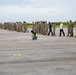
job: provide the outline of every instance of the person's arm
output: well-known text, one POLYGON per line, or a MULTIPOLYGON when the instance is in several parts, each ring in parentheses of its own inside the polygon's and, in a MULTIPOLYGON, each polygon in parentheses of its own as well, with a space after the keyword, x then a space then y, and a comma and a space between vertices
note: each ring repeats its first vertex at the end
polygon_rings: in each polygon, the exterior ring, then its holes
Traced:
POLYGON ((63 28, 63 23, 62 25, 62 30, 63 28))

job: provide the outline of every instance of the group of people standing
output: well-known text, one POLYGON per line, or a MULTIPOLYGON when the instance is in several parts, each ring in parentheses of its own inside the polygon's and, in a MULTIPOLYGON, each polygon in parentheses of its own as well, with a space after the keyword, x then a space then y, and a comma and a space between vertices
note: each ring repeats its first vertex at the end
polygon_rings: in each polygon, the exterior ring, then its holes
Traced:
MULTIPOLYGON (((52 22, 48 22, 47 24, 47 21, 37 21, 32 23, 32 27, 33 31, 31 31, 35 36, 37 32, 38 33, 44 35, 48 35, 48 37, 51 33, 51 36, 56 36, 56 23, 54 22, 50 23, 52 22)), ((18 22, 12 22, 14 23, 10 22, 6 22, 2 24, 1 22, 0 24, 0 29, 11 30, 19 32, 29 32, 27 28, 27 23, 25 21, 21 22, 20 21, 18 22)), ((67 37, 73 37, 74 35, 74 31, 73 33, 74 29, 74 25, 72 21, 72 20, 68 21, 67 22, 67 37)), ((60 23, 59 36, 62 36, 62 33, 64 37, 65 36, 65 32, 63 27, 63 23, 61 21, 60 23)), ((37 37, 38 37, 38 36, 37 35, 37 37)), ((34 36, 34 38, 35 38, 35 37, 34 36)))
MULTIPOLYGON (((68 21, 67 22, 67 37, 73 37, 74 35, 74 31, 73 33, 74 29, 74 25, 72 21, 72 20, 68 21)), ((50 23, 49 21, 49 30, 47 35, 49 36, 51 32, 51 36, 55 36, 56 32, 55 34, 56 28, 56 27, 55 23, 50 23)), ((62 36, 62 33, 64 37, 65 35, 64 28, 63 27, 63 23, 61 21, 60 24, 59 36, 62 36)))
POLYGON ((27 27, 27 23, 25 21, 21 22, 20 21, 18 22, 8 22, 0 23, 0 29, 8 30, 20 32, 28 32, 27 27))

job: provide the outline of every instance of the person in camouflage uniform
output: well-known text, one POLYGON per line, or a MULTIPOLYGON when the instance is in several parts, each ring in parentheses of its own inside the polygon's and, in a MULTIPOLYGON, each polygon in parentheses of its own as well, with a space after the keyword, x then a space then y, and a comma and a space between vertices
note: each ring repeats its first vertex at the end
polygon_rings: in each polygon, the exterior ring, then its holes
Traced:
POLYGON ((14 21, 14 31, 16 31, 17 27, 16 23, 14 21))
POLYGON ((17 32, 20 32, 21 26, 21 22, 19 22, 21 21, 17 22, 17 32))
POLYGON ((0 23, 0 29, 2 29, 2 23, 0 23))
POLYGON ((35 30, 35 24, 36 23, 32 22, 32 29, 35 30))
POLYGON ((3 24, 3 28, 5 31, 6 27, 6 22, 4 22, 3 24))
POLYGON ((34 23, 35 22, 32 23, 33 27, 32 29, 36 32, 41 34, 46 35, 48 32, 48 28, 47 21, 37 21, 34 23))
POLYGON ((45 35, 48 33, 48 28, 47 21, 44 21, 43 24, 43 28, 42 26, 43 30, 42 34, 45 35))
POLYGON ((23 30, 22 28, 23 32, 27 32, 27 25, 25 21, 23 21, 23 28, 22 26, 23 30))
POLYGON ((74 30, 74 25, 71 19, 70 22, 70 37, 73 37, 74 35, 73 28, 74 30))
POLYGON ((70 22, 68 21, 67 21, 68 26, 67 27, 67 37, 70 36, 70 28, 71 30, 70 26, 70 22))

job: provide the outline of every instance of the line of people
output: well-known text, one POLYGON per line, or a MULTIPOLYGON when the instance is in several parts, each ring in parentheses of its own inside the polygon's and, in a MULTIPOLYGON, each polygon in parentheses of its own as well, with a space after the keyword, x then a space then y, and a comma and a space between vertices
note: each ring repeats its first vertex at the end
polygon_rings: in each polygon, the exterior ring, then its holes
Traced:
MULTIPOLYGON (((32 23, 33 28, 32 29, 37 33, 44 35, 48 35, 49 36, 51 32, 51 36, 55 36, 56 34, 56 24, 53 22, 52 24, 51 22, 47 23, 47 21, 38 21, 34 23, 32 23), (49 23, 49 28, 48 26, 49 23)), ((0 25, 0 29, 11 30, 13 30, 19 32, 29 32, 27 29, 27 24, 24 20, 23 23, 19 21, 20 22, 12 22, 14 23, 10 22, 6 22, 2 24, 1 22, 0 25)), ((74 35, 74 31, 73 33, 74 28, 74 24, 73 24, 72 20, 68 21, 67 22, 67 37, 70 36, 68 37, 73 37, 74 35)), ((59 36, 62 36, 62 33, 64 37, 65 36, 64 27, 63 29, 63 24, 61 21, 60 24, 59 36)))
POLYGON ((25 21, 21 22, 20 21, 18 22, 8 22, 0 23, 0 29, 8 30, 20 32, 29 32, 27 29, 27 23, 25 21))
MULTIPOLYGON (((74 29, 74 25, 72 21, 72 20, 68 21, 67 22, 67 37, 73 37, 74 35, 74 31, 73 33, 74 29)), ((56 34, 55 30, 56 32, 56 26, 54 22, 52 23, 49 22, 49 30, 47 35, 49 36, 51 32, 51 36, 55 36, 56 34)), ((60 27, 59 36, 62 36, 62 33, 64 37, 65 36, 64 27, 63 29, 63 24, 64 23, 60 22, 60 27)))

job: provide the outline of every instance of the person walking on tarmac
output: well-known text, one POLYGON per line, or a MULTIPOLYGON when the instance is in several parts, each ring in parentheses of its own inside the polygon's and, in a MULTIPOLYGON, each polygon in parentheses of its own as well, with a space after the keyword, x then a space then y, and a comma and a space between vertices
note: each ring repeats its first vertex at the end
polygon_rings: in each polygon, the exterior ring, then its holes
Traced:
POLYGON ((74 25, 71 19, 70 21, 70 37, 73 37, 74 35, 74 31, 73 33, 74 29, 74 25))
POLYGON ((63 24, 64 23, 60 22, 60 35, 58 36, 61 36, 62 32, 64 37, 65 35, 63 28, 63 24))
POLYGON ((49 31, 47 35, 49 36, 50 35, 50 31, 52 36, 53 34, 52 29, 52 25, 49 21, 49 31))
POLYGON ((54 22, 52 24, 52 31, 54 37, 55 35, 56 26, 54 22))

